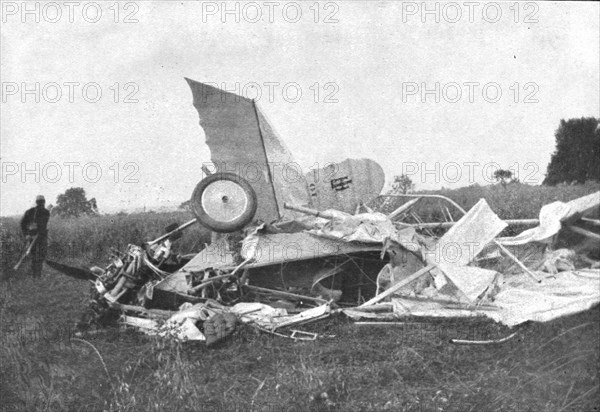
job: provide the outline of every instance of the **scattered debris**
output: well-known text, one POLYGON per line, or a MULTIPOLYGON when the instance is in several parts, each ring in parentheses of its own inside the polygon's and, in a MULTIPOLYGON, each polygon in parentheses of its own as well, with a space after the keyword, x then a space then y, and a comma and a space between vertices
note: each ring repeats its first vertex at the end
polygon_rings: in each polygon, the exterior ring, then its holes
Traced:
MULTIPOLYGON (((600 268, 597 255, 599 192, 567 203, 556 202, 541 208, 539 219, 502 221, 483 199, 467 212, 449 198, 437 195, 381 195, 384 178, 379 165, 369 159, 348 160, 304 176, 300 173, 293 185, 268 166, 251 181, 226 171, 229 164, 246 164, 257 161, 262 167, 277 161, 289 165, 294 159, 254 101, 189 80, 216 170, 198 185, 191 199, 196 218, 143 245, 132 245, 111 255, 106 268, 79 269, 53 262, 52 266, 71 276, 91 280, 93 287, 88 323, 104 324, 117 319, 146 333, 186 341, 202 341, 210 346, 227 338, 243 323, 264 332, 297 340, 315 340, 319 335, 290 328, 342 313, 355 320, 372 319, 359 325, 397 324, 404 317, 464 317, 485 316, 511 327, 529 321, 545 321, 588 309, 600 301, 600 268), (171 252, 171 241, 196 222, 214 230, 213 242, 194 256, 178 257, 171 252), (439 201, 444 222, 425 222, 418 214, 418 205, 426 199, 439 201), (536 226, 513 237, 497 237, 506 227, 513 225, 536 226), (382 212, 393 200, 404 197, 409 200, 389 214, 382 212), (583 242, 597 242, 593 249, 577 246, 583 242)), ((457 340, 453 343, 485 344, 506 342, 516 334, 498 340, 470 342, 457 340)))
POLYGON ((503 338, 491 340, 469 340, 455 339, 451 339, 450 342, 455 344, 474 345, 486 345, 503 343, 508 341, 517 336, 517 332, 515 332, 503 338))

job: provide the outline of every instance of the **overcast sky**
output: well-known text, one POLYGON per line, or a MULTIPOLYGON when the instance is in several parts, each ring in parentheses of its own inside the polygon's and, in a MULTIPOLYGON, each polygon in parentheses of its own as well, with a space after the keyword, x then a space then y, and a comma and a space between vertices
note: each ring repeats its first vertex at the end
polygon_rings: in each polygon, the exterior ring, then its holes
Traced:
POLYGON ((69 187, 82 186, 104 212, 145 207, 176 206, 188 198, 202 175, 200 167, 210 156, 185 77, 215 84, 255 97, 260 92, 258 101, 303 169, 349 158, 371 157, 382 165, 388 180, 405 170, 420 189, 463 186, 473 182, 486 184, 485 175, 497 166, 514 169, 527 183, 541 183, 554 146, 554 133, 561 119, 600 115, 599 78, 599 3, 427 3, 430 13, 424 13, 419 2, 228 2, 225 15, 222 2, 80 2, 74 6, 63 3, 27 3, 2 1, 1 56, 2 106, 1 111, 2 215, 19 214, 32 204, 36 194, 45 194, 49 204, 69 187))

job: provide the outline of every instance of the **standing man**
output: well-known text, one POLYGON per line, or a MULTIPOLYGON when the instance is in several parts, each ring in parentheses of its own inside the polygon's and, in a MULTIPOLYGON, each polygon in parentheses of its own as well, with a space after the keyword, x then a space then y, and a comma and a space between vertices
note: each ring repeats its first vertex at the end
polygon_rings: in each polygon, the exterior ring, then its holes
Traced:
POLYGON ((31 250, 32 263, 31 264, 31 275, 34 277, 40 277, 47 250, 47 227, 50 216, 50 212, 45 207, 45 197, 39 194, 36 198, 36 206, 26 211, 21 221, 21 230, 28 242, 35 242, 31 250))

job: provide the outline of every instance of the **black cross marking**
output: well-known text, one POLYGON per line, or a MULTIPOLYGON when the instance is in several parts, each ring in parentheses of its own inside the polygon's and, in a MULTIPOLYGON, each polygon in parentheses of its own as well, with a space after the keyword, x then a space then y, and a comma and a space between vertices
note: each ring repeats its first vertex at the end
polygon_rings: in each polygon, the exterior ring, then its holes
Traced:
POLYGON ((345 190, 349 188, 350 183, 352 183, 352 180, 347 177, 349 176, 333 179, 330 181, 331 185, 331 188, 337 191, 341 191, 345 190))

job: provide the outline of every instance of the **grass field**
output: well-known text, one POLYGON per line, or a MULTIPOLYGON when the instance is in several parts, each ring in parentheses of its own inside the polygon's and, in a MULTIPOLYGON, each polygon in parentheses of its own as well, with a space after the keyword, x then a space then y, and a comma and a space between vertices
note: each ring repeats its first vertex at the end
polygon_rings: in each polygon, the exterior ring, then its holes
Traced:
MULTIPOLYGON (((600 183, 589 182, 584 185, 559 185, 551 187, 545 186, 533 186, 516 183, 510 184, 504 188, 500 185, 481 186, 477 185, 451 190, 445 190, 426 192, 421 193, 443 195, 453 200, 463 208, 468 211, 479 199, 484 198, 499 217, 503 219, 524 219, 537 218, 539 211, 543 205, 558 201, 566 202, 600 190, 600 183)), ((439 200, 426 199, 419 202, 418 213, 425 221, 443 221, 439 200)), ((457 220, 462 215, 450 206, 449 210, 457 220)), ((386 206, 385 211, 390 212, 395 209, 396 204, 392 202, 386 206)))
MULTIPOLYGON (((111 248, 122 250, 129 244, 140 244, 145 241, 151 240, 164 233, 164 228, 171 223, 177 223, 181 224, 193 218, 192 212, 176 211, 178 212, 105 215, 72 219, 51 218, 49 225, 48 258, 71 263, 81 262, 89 265, 98 264, 104 266, 111 248)), ((19 218, 1 218, 2 226, 0 230, 0 236, 2 251, 2 269, 10 268, 21 254, 22 240, 19 227, 19 218)), ((210 233, 199 225, 195 225, 184 232, 184 236, 180 242, 181 248, 180 254, 190 253, 200 250, 206 242, 210 242, 210 233)))
MULTIPOLYGON (((358 326, 341 317, 324 320, 301 328, 323 334, 316 342, 296 342, 242 328, 215 349, 192 343, 180 344, 152 338, 128 330, 116 329, 77 338, 72 328, 86 304, 89 285, 47 269, 42 279, 32 280, 22 271, 12 274, 9 270, 20 252, 16 219, 2 219, 2 280, 0 284, 1 361, 0 394, 2 410, 161 411, 189 410, 322 411, 495 411, 597 411, 600 404, 600 308, 544 324, 527 324, 519 328, 517 338, 498 346, 461 346, 448 343, 449 338, 480 339, 502 337, 511 332, 508 328, 483 320, 431 321, 408 319, 403 326, 358 326)), ((49 257, 71 264, 104 264, 109 246, 120 247, 156 237, 172 221, 184 222, 192 216, 182 213, 95 217, 69 221, 51 220, 49 257)), ((541 204, 557 200, 568 200, 599 190, 599 184, 550 188, 510 185, 506 187, 474 187, 443 193, 467 208, 484 196, 502 218, 535 218, 541 204)), ((195 227, 182 241, 190 253, 207 241, 207 233, 195 227)))

